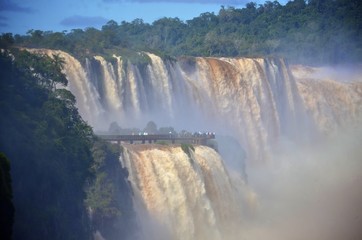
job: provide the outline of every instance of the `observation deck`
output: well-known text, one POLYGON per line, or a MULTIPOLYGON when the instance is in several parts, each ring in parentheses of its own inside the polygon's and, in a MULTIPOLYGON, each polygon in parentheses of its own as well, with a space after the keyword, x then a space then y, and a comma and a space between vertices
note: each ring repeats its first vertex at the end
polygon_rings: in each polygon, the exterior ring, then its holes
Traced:
POLYGON ((186 135, 168 134, 149 134, 145 135, 141 134, 137 135, 96 135, 100 138, 107 141, 120 143, 123 142, 128 142, 132 144, 136 142, 139 142, 143 144, 148 143, 150 144, 159 141, 168 141, 172 143, 190 143, 195 144, 206 145, 207 141, 211 139, 215 139, 215 133, 203 133, 201 134, 186 135))

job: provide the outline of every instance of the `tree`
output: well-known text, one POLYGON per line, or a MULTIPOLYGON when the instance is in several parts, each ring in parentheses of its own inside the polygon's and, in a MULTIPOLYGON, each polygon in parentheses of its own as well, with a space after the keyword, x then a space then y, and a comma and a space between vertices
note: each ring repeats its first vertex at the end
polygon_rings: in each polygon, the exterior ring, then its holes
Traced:
POLYGON ((67 86, 68 82, 65 75, 61 71, 63 67, 64 61, 59 55, 53 55, 53 59, 46 55, 35 55, 30 53, 26 51, 21 51, 15 50, 11 52, 15 55, 17 61, 16 62, 18 69, 28 76, 25 77, 29 78, 36 79, 37 83, 49 91, 52 91, 56 89, 56 85, 67 86))
POLYGON ((7 240, 12 239, 12 231, 14 219, 14 207, 12 201, 13 196, 12 189, 12 184, 10 173, 10 162, 3 153, 0 153, 0 235, 2 239, 7 240))
POLYGON ((171 134, 169 133, 173 134, 176 134, 176 132, 174 128, 172 127, 160 127, 160 128, 158 132, 160 134, 171 134))
POLYGON ((93 137, 92 129, 81 119, 75 106, 75 97, 65 89, 53 89, 51 84, 55 76, 61 76, 60 70, 50 58, 36 56, 14 49, 11 55, 7 52, 0 53, 0 107, 0 149, 11 159, 12 175, 12 186, 15 206, 14 239, 88 239, 90 234, 86 209, 84 205, 85 194, 84 189, 85 184, 90 175, 89 169, 92 158, 90 149, 93 137))
POLYGON ((109 132, 111 134, 120 134, 122 130, 122 129, 118 124, 117 122, 112 122, 109 127, 108 133, 109 132))
POLYGON ((146 126, 144 130, 144 131, 148 133, 153 134, 157 133, 157 126, 153 121, 149 121, 146 126))
POLYGON ((118 31, 119 27, 117 23, 113 20, 107 22, 107 24, 102 27, 102 34, 105 42, 104 45, 107 46, 111 47, 112 46, 118 46, 121 44, 122 40, 120 35, 118 31))
POLYGON ((0 48, 6 49, 13 45, 15 41, 15 40, 12 34, 10 33, 3 33, 0 37, 0 48))
MULTIPOLYGON (((88 28, 84 31, 79 29, 73 30, 69 34, 46 32, 38 30, 30 30, 26 36, 14 36, 15 45, 30 47, 36 47, 59 48, 69 52, 82 59, 91 55, 103 55, 110 57, 115 53, 121 55, 134 56, 143 51, 158 53, 164 56, 170 55, 177 56, 226 56, 230 57, 244 56, 276 55, 288 58, 290 63, 309 64, 317 64, 340 63, 362 61, 362 36, 361 32, 362 24, 362 1, 338 0, 295 0, 287 2, 284 6, 277 1, 266 1, 263 5, 252 2, 246 4, 245 8, 226 7, 222 6, 217 14, 207 12, 185 22, 177 18, 162 18, 155 21, 151 24, 147 24, 141 19, 136 19, 130 22, 123 21, 119 24, 112 20, 102 27, 102 31, 92 28, 88 28)), ((1 43, 8 45, 13 41, 7 34, 1 43)))
POLYGON ((123 150, 117 145, 113 145, 98 139, 94 143, 92 149, 93 162, 91 168, 93 177, 87 188, 87 197, 85 201, 87 207, 91 209, 91 216, 93 228, 101 232, 102 236, 109 240, 128 239, 134 239, 130 235, 134 234, 135 226, 135 221, 133 209, 132 193, 127 180, 128 175, 128 171, 120 165, 120 157, 123 150))

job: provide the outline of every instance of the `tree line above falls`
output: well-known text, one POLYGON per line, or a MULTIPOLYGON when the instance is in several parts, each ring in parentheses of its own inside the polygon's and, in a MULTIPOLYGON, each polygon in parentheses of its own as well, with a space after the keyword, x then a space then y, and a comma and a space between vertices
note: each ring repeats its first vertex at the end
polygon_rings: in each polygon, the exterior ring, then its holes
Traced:
POLYGON ((183 55, 196 56, 222 56, 227 57, 276 55, 282 57, 286 57, 290 62, 310 65, 321 64, 338 64, 348 62, 362 62, 362 1, 356 0, 294 0, 282 5, 277 1, 269 1, 259 5, 250 1, 244 8, 224 7, 223 5, 217 14, 208 12, 185 22, 177 18, 162 18, 150 24, 146 23, 141 19, 136 19, 131 22, 122 21, 119 25, 116 21, 111 20, 99 30, 94 28, 74 29, 69 32, 45 32, 38 30, 30 30, 25 36, 6 34, 2 36, 2 44, 13 43, 20 46, 29 47, 58 49, 67 51, 80 58, 90 55, 98 54, 111 57, 113 53, 128 55, 133 51, 148 51, 156 53, 162 56, 179 56, 183 55))

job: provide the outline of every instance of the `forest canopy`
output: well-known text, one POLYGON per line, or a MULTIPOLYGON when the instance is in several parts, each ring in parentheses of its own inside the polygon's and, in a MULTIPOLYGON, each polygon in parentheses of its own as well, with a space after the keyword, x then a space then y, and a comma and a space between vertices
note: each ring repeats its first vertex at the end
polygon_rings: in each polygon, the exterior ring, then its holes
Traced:
POLYGON ((30 29, 26 35, 3 34, 0 41, 0 46, 11 45, 39 48, 47 48, 64 50, 80 58, 90 55, 97 54, 112 56, 113 53, 126 54, 130 51, 149 51, 165 56, 226 56, 230 57, 249 56, 264 56, 273 55, 287 58, 291 63, 314 64, 334 64, 361 61, 362 57, 362 2, 357 0, 294 0, 282 5, 277 1, 267 1, 263 4, 249 3, 243 8, 226 7, 222 6, 217 14, 206 12, 190 20, 182 21, 177 18, 162 18, 155 21, 151 24, 146 23, 141 19, 136 19, 130 22, 122 21, 121 23, 111 20, 99 30, 94 28, 74 29, 69 32, 55 32, 30 29))
MULTIPOLYGON (((36 55, 16 49, 6 50, 0 51, 0 187, 1 239, 10 239, 12 231, 14 239, 89 239, 95 229, 104 230, 105 235, 131 233, 133 208, 128 184, 125 180, 128 172, 119 165, 120 150, 100 140, 95 136, 91 127, 81 118, 75 105, 75 96, 64 88, 68 82, 62 71, 63 59, 57 55, 50 57, 46 55, 36 55), (111 224, 103 226, 106 222, 116 221, 120 223, 115 227, 111 224), (103 199, 101 204, 93 199, 103 199), (90 208, 95 215, 90 217, 90 208)), ((107 239, 116 239, 109 236, 107 239)))

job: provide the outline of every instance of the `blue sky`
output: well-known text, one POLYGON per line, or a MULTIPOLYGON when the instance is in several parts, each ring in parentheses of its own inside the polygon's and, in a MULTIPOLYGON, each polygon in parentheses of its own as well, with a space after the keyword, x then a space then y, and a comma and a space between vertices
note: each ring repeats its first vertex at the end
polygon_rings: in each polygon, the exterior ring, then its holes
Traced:
MULTIPOLYGON (((58 31, 69 30, 78 28, 93 27, 99 28, 110 20, 114 20, 119 23, 122 21, 131 21, 137 18, 142 18, 145 22, 150 23, 163 17, 177 17, 183 20, 188 20, 198 16, 202 13, 207 12, 213 12, 217 14, 221 5, 228 6, 232 6, 240 8, 244 7, 246 2, 250 2, 253 0, 153 0, 0 0, 0 33, 10 32, 16 34, 25 34, 28 30, 33 29, 47 31, 58 31)), ((253 2, 260 3, 266 2, 261 0, 254 0, 253 2)), ((284 4, 287 0, 280 0, 280 4, 284 4)))

